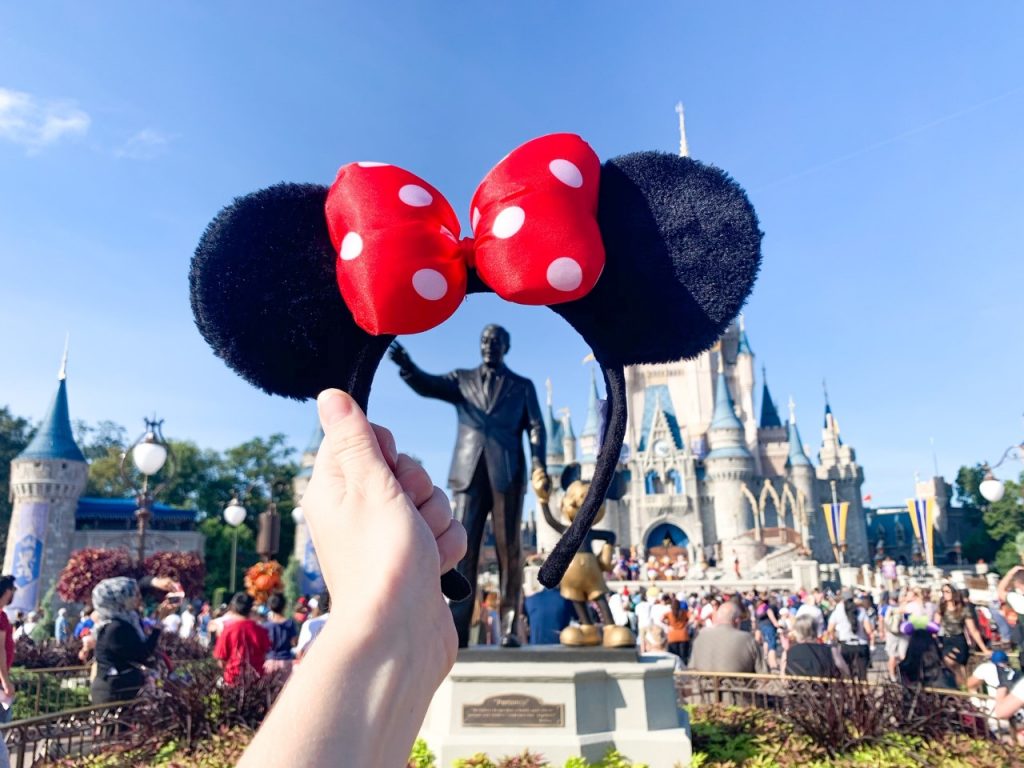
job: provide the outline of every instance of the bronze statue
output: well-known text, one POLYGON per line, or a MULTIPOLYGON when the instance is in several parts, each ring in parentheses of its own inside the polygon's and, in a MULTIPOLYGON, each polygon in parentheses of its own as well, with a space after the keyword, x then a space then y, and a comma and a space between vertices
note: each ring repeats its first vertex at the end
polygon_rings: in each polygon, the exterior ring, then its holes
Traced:
MULTIPOLYGON (((590 529, 581 548, 574 556, 559 585, 561 595, 572 603, 577 615, 579 627, 568 626, 560 633, 560 643, 570 646, 590 646, 602 644, 606 647, 633 647, 637 639, 629 628, 615 625, 606 596, 609 592, 603 573, 612 571, 613 548, 616 538, 614 532, 590 529), (604 627, 601 637, 586 607, 591 600, 597 604, 604 627), (591 544, 596 540, 604 541, 600 558, 594 554, 591 544)), ((563 471, 561 482, 564 492, 561 504, 561 513, 571 522, 582 505, 591 484, 580 480, 580 468, 578 464, 569 464, 563 471)), ((568 526, 556 519, 549 507, 549 494, 545 489, 537 491, 544 517, 550 526, 560 533, 564 533, 568 526)), ((613 482, 608 498, 621 498, 622 480, 613 482)), ((603 504, 595 517, 595 523, 600 521, 606 512, 603 504)))
POLYGON ((476 368, 456 370, 444 375, 432 375, 419 370, 401 344, 392 343, 390 357, 399 367, 401 376, 417 394, 450 402, 457 408, 458 433, 449 476, 449 486, 455 495, 455 516, 460 519, 468 534, 467 554, 458 567, 473 589, 472 599, 450 603, 461 647, 467 646, 477 583, 478 560, 487 516, 491 514, 500 581, 502 632, 502 646, 519 647, 518 616, 522 595, 523 568, 520 533, 527 472, 522 447, 522 432, 528 433, 533 470, 531 476, 534 489, 546 489, 550 485, 545 468, 545 433, 538 399, 532 382, 510 371, 503 363, 510 346, 509 333, 498 325, 488 325, 481 334, 480 347, 483 364, 476 368))

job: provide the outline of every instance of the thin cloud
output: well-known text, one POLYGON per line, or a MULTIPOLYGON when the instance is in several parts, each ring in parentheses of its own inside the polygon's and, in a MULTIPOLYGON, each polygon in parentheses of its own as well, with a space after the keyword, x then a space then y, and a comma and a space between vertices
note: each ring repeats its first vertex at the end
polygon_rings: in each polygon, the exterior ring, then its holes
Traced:
POLYGON ((31 153, 37 152, 64 139, 79 137, 86 134, 91 124, 90 116, 70 101, 43 100, 29 93, 0 87, 0 139, 25 147, 31 153))
POLYGON ((131 136, 120 146, 114 149, 114 156, 120 158, 139 160, 151 159, 164 153, 173 137, 153 129, 147 128, 137 132, 131 136))

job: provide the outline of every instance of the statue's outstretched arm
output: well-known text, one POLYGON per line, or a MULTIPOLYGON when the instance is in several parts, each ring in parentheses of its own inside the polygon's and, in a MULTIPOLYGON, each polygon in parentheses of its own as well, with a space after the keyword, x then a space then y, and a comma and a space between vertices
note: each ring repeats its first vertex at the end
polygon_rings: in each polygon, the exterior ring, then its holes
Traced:
POLYGON ((458 384, 457 374, 453 372, 443 375, 435 375, 426 373, 413 363, 408 353, 404 347, 396 341, 391 344, 389 351, 389 356, 399 367, 401 378, 418 394, 422 396, 446 401, 455 404, 460 403, 463 399, 458 384))

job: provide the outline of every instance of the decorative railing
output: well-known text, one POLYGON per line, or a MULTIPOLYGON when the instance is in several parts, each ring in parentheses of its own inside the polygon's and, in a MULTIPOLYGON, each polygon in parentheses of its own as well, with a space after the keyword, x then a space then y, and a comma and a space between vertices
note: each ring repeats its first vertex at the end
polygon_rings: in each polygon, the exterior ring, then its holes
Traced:
POLYGON ((888 682, 825 678, 783 677, 776 675, 736 673, 711 673, 685 670, 676 673, 677 696, 681 705, 725 705, 775 710, 784 714, 798 703, 797 698, 805 698, 810 704, 804 709, 817 710, 824 716, 826 708, 856 707, 858 698, 872 710, 874 701, 886 699, 890 709, 899 709, 904 717, 914 718, 917 723, 928 719, 943 723, 950 730, 955 730, 980 739, 996 739, 1014 736, 1018 726, 1008 721, 997 721, 982 708, 986 697, 964 691, 904 686, 888 682))
POLYGON ((14 720, 83 707, 89 705, 90 666, 81 666, 25 669, 20 667, 12 667, 11 674, 17 693, 14 706, 14 720))
POLYGON ((132 709, 139 704, 140 699, 114 704, 92 705, 20 720, 0 726, 0 739, 6 742, 10 768, 29 768, 34 765, 63 758, 85 756, 100 748, 106 749, 119 743, 130 744, 139 727, 131 716, 132 709))

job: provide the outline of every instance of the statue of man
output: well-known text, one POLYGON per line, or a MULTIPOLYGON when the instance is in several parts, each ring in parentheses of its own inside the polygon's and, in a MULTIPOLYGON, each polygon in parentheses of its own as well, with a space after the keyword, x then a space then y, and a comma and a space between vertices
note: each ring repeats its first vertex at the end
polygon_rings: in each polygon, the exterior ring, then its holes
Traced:
POLYGON ((523 568, 520 532, 527 473, 521 435, 528 433, 532 464, 532 481, 535 487, 550 487, 545 467, 545 432, 537 394, 531 381, 510 371, 503 362, 510 348, 510 336, 504 328, 492 324, 484 328, 479 344, 483 363, 477 368, 456 370, 444 375, 431 375, 418 368, 401 345, 393 344, 390 357, 399 367, 402 378, 420 395, 450 402, 457 408, 458 432, 448 483, 455 496, 455 516, 462 521, 468 535, 467 554, 458 567, 473 589, 472 599, 450 604, 461 647, 468 646, 469 626, 476 598, 478 561, 487 515, 491 514, 499 569, 501 596, 502 646, 518 647, 518 615, 522 593, 523 568))

